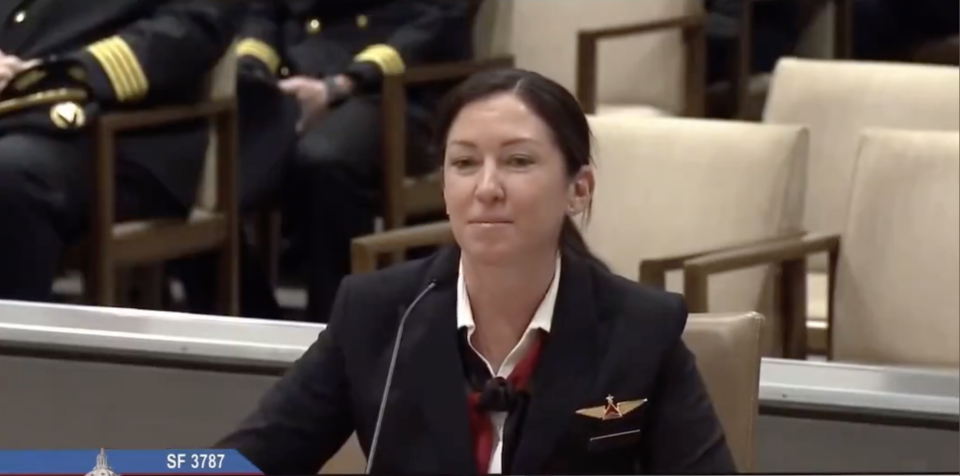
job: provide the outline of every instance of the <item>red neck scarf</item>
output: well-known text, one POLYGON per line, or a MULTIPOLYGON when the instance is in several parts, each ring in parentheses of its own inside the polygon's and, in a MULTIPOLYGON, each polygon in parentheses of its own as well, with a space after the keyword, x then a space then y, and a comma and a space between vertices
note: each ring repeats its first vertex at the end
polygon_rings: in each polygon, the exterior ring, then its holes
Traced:
MULTIPOLYGON (((468 396, 469 418, 470 429, 474 446, 474 453, 478 474, 488 474, 490 460, 493 453, 494 428, 488 414, 482 410, 479 406, 481 392, 471 392, 468 396)), ((519 361, 511 373, 506 379, 514 391, 523 391, 526 387, 535 367, 541 349, 541 333, 537 332, 523 359, 519 361)))

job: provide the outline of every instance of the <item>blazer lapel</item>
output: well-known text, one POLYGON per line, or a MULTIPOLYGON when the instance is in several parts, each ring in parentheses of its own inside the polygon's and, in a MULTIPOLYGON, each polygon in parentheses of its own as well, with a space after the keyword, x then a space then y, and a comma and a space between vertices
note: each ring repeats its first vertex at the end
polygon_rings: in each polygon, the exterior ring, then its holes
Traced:
POLYGON ((590 264, 579 258, 565 253, 562 257, 561 277, 551 330, 533 376, 531 388, 531 400, 521 432, 521 438, 515 454, 510 472, 516 474, 538 474, 579 407, 588 396, 594 385, 599 363, 599 325, 592 285, 590 264))
POLYGON ((436 287, 424 297, 408 318, 402 348, 409 357, 409 361, 403 362, 405 387, 409 385, 410 390, 420 405, 425 419, 434 437, 436 452, 440 462, 439 472, 447 474, 471 474, 476 472, 467 412, 468 408, 464 377, 459 353, 456 320, 456 281, 459 258, 459 249, 449 248, 440 251, 432 263, 421 289, 425 288, 431 280, 437 282, 436 287))

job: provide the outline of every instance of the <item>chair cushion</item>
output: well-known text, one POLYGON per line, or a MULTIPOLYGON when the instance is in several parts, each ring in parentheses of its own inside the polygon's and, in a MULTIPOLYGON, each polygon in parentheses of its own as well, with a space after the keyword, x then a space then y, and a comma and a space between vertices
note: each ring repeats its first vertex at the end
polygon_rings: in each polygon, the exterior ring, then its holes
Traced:
POLYGON ((828 306, 828 277, 827 273, 820 271, 809 271, 807 275, 807 312, 809 320, 825 322, 827 318, 828 306))

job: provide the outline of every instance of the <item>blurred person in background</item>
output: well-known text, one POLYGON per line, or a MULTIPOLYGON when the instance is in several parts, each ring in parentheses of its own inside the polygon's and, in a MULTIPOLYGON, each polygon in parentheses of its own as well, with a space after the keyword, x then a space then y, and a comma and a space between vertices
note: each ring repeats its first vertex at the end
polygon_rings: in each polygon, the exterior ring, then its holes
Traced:
MULTIPOLYGON (((373 231, 374 219, 379 214, 381 161, 381 113, 379 92, 384 75, 400 75, 409 67, 432 63, 472 59, 472 25, 479 0, 304 0, 284 1, 252 1, 240 35, 238 92, 241 122, 241 204, 248 211, 282 205, 285 223, 291 220, 305 251, 309 301, 307 319, 324 322, 342 277, 350 272, 350 239, 373 231)), ((433 104, 446 88, 423 87, 408 91, 407 137, 413 148, 422 149, 433 104)), ((254 263, 244 263, 242 314, 268 318, 280 314, 275 302, 263 289, 264 280, 249 276, 257 271, 254 263)), ((213 291, 201 288, 212 283, 213 261, 183 275, 193 311, 203 312, 213 308, 213 291)), ((412 160, 413 173, 430 171, 429 162, 412 160)), ((426 157, 423 152, 411 155, 414 159, 426 157)))
MULTIPOLYGON (((205 77, 223 55, 234 38, 239 3, 216 0, 115 0, 108 2, 36 1, 0 1, 0 102, 0 299, 45 300, 51 298, 51 288, 64 248, 82 237, 88 224, 93 170, 93 126, 98 115, 114 111, 193 103, 205 97, 205 77)), ((192 208, 206 151, 208 128, 204 121, 125 134, 116 142, 116 217, 117 221, 161 217, 185 217, 192 208)))
POLYGON ((960 2, 953 0, 854 0, 853 37, 853 58, 872 60, 905 59, 910 56, 911 51, 925 43, 956 35, 960 29, 958 18, 960 11, 960 2))
MULTIPOLYGON (((753 7, 751 27, 753 36, 749 51, 751 56, 750 72, 754 74, 771 72, 780 57, 792 53, 797 46, 804 28, 812 17, 816 5, 822 3, 818 0, 779 0, 775 1, 754 2, 753 7)), ((737 53, 739 36, 744 29, 740 24, 742 11, 748 3, 741 0, 707 0, 705 6, 707 13, 706 27, 707 43, 707 64, 708 84, 714 84, 729 79, 734 67, 733 62, 737 53)))

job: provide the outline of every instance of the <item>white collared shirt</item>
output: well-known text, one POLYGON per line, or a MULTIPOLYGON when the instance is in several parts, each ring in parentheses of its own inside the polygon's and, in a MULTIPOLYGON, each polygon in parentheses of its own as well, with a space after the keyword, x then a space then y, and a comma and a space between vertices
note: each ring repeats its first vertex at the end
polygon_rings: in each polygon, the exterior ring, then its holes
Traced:
MULTIPOLYGON (((461 262, 458 281, 457 312, 458 328, 467 328, 467 343, 473 351, 486 365, 492 376, 507 378, 527 353, 535 340, 536 331, 550 332, 560 279, 560 257, 558 253, 554 276, 546 294, 535 312, 533 317, 517 344, 506 357, 499 369, 494 369, 490 363, 477 351, 472 342, 472 336, 476 328, 472 310, 463 275, 461 262)), ((491 423, 494 427, 494 444, 489 466, 489 474, 502 474, 502 462, 503 432, 507 416, 506 412, 495 412, 491 415, 491 423)))

